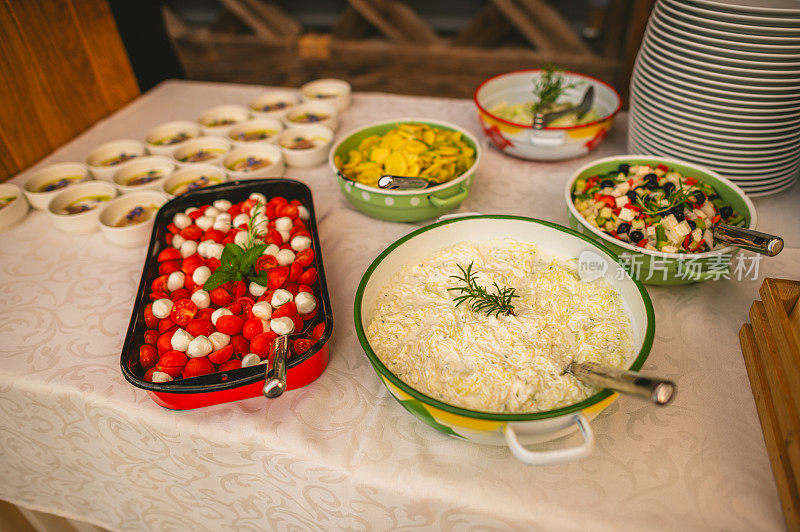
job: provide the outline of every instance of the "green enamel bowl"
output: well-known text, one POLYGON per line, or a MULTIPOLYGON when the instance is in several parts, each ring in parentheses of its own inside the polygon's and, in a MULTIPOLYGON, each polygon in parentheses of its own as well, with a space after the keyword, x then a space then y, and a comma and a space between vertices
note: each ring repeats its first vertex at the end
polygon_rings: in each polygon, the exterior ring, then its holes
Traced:
POLYGON ((432 224, 412 232, 393 243, 376 258, 365 272, 356 292, 354 304, 355 329, 361 345, 378 377, 395 400, 418 419, 444 434, 476 443, 507 446, 518 460, 531 465, 551 464, 585 457, 591 452, 594 439, 589 423, 619 396, 610 390, 603 390, 575 404, 552 410, 529 413, 489 413, 457 407, 440 401, 405 383, 382 362, 372 347, 366 333, 378 298, 385 286, 393 281, 404 265, 421 260, 426 256, 448 246, 465 241, 486 241, 505 237, 533 244, 539 248, 558 255, 577 258, 588 252, 605 264, 604 277, 621 296, 623 307, 631 322, 634 340, 629 369, 638 370, 643 366, 650 352, 655 332, 655 317, 650 297, 642 284, 628 275, 621 267, 616 256, 602 244, 573 230, 547 221, 507 215, 464 216, 432 224), (565 436, 579 431, 583 438, 579 445, 571 443, 555 450, 541 449, 538 444, 565 436))
POLYGON ((646 155, 622 155, 596 160, 578 169, 565 185, 564 194, 570 226, 592 239, 603 244, 619 256, 623 265, 634 277, 648 285, 678 285, 729 278, 734 257, 739 248, 730 246, 707 252, 690 254, 668 253, 643 249, 618 239, 589 224, 576 208, 572 200, 571 191, 576 180, 614 171, 623 163, 631 165, 646 164, 653 166, 663 164, 687 177, 693 177, 712 186, 719 196, 745 217, 747 228, 755 229, 757 218, 754 205, 742 189, 732 182, 706 167, 675 159, 646 155))
POLYGON ((458 207, 466 198, 472 185, 481 155, 481 148, 475 137, 464 129, 450 123, 421 118, 403 118, 394 120, 378 122, 350 132, 340 141, 332 147, 329 157, 329 166, 337 177, 339 187, 346 198, 356 209, 374 218, 399 222, 413 222, 437 217, 458 207), (342 177, 334 162, 336 156, 344 158, 350 150, 356 150, 362 140, 373 135, 382 135, 399 125, 406 123, 415 123, 448 130, 460 132, 468 145, 475 150, 475 161, 468 170, 448 182, 421 190, 385 190, 365 185, 342 177))

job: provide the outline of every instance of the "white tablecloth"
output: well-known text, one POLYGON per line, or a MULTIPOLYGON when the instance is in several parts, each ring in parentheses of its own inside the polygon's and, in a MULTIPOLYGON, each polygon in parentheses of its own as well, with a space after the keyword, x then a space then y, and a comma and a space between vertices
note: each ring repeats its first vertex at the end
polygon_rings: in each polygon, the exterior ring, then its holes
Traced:
MULTIPOLYGON (((146 249, 124 249, 108 244, 99 233, 81 237, 58 232, 43 212, 33 212, 0 240, 0 498, 29 508, 74 517, 116 530, 400 529, 653 530, 776 530, 785 526, 736 334, 764 276, 800 279, 800 186, 775 197, 755 199, 762 229, 785 235, 787 247, 778 258, 762 260, 757 280, 712 282, 675 288, 648 288, 656 309, 656 340, 644 369, 676 380, 680 390, 673 405, 662 409, 622 397, 592 423, 598 441, 592 457, 565 465, 532 468, 518 463, 506 448, 478 445, 443 436, 407 413, 388 394, 372 370, 355 337, 352 314, 353 294, 364 270, 384 247, 417 226, 377 221, 353 210, 340 194, 326 166, 286 172, 309 185, 313 191, 335 319, 330 366, 316 382, 273 401, 257 398, 189 411, 166 411, 124 380, 119 369, 120 353, 146 249)), ((532 216, 566 224, 562 187, 572 172, 591 159, 625 152, 626 116, 622 113, 606 141, 588 158, 552 163, 534 163, 510 158, 487 146, 474 187, 460 210, 532 216)), ((167 81, 40 162, 82 160, 95 145, 117 138, 140 138, 158 122, 196 118, 205 108, 224 103, 246 103, 264 88, 226 84, 167 81)), ((352 107, 344 114, 340 133, 376 120, 410 116, 445 119, 481 135, 471 101, 356 93, 352 107)), ((31 170, 11 180, 20 184, 31 170)))

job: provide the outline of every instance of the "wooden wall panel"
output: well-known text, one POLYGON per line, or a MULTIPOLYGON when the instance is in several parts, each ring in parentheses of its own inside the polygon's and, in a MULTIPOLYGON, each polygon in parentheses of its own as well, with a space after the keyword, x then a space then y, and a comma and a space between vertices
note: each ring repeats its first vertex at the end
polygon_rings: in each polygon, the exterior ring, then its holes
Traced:
POLYGON ((138 91, 134 77, 106 0, 0 0, 0 70, 7 74, 0 77, 0 181, 5 180, 36 161, 137 96, 138 91))

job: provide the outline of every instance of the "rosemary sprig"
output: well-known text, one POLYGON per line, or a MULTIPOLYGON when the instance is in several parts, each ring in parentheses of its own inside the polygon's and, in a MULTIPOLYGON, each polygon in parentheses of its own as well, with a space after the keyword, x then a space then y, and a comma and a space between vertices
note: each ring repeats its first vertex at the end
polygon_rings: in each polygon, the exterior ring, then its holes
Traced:
POLYGON ((561 73, 563 69, 556 67, 553 63, 548 63, 543 66, 543 73, 537 80, 533 91, 537 100, 532 105, 532 112, 535 113, 543 112, 558 100, 566 90, 577 86, 575 83, 567 84, 561 73))
POLYGON ((453 275, 449 276, 462 282, 467 286, 459 286, 446 289, 452 292, 457 292, 461 294, 453 298, 457 306, 470 300, 472 312, 484 312, 488 315, 514 315, 514 309, 511 303, 512 299, 519 296, 515 294, 515 288, 502 288, 494 281, 494 293, 490 293, 484 288, 478 285, 472 270, 475 262, 471 262, 466 269, 459 264, 458 266, 463 276, 453 275))
POLYGON ((683 190, 682 187, 676 187, 673 191, 668 194, 655 194, 649 193, 644 196, 638 196, 636 202, 641 209, 643 213, 650 215, 656 215, 670 210, 686 201, 691 194, 683 190), (666 199, 668 204, 664 205, 661 202, 666 199))

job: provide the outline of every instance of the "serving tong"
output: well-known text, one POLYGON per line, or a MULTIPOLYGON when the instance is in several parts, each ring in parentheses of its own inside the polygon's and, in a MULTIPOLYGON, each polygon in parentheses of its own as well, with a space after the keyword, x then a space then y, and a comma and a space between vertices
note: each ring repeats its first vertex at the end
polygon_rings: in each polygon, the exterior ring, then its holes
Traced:
POLYGON ((635 371, 629 371, 605 366, 592 362, 573 362, 568 363, 562 374, 569 373, 585 384, 613 390, 617 392, 647 400, 657 405, 662 406, 668 404, 674 398, 676 391, 676 385, 672 381, 645 375, 635 371))
POLYGON ((584 114, 590 110, 593 104, 594 96, 594 86, 589 86, 583 96, 582 100, 577 106, 558 111, 547 113, 534 113, 532 127, 535 129, 542 129, 558 118, 569 114, 576 113, 579 120, 584 114))

